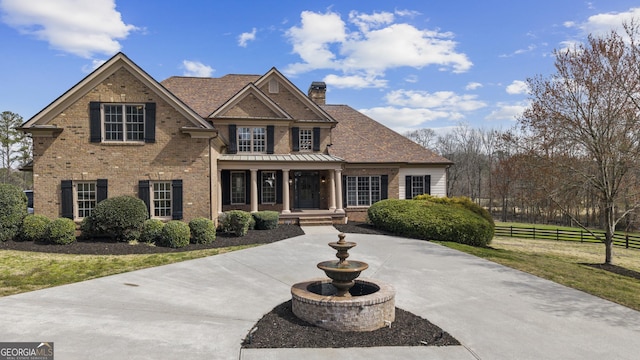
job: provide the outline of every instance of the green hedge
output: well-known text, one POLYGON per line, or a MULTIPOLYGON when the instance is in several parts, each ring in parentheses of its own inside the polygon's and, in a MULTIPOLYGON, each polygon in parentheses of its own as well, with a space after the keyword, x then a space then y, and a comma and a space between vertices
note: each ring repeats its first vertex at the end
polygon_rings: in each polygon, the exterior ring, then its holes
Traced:
POLYGON ((249 230, 255 222, 252 215, 248 212, 239 210, 232 210, 224 213, 219 217, 220 227, 222 231, 229 233, 233 233, 237 236, 243 236, 247 234, 249 230))
POLYGON ((414 200, 423 200, 435 203, 450 205, 465 208, 481 216, 495 226, 494 220, 489 211, 474 202, 469 198, 464 196, 452 197, 437 197, 427 194, 415 196, 414 200))
POLYGON ((3 242, 17 237, 23 218, 27 216, 27 198, 23 191, 15 185, 7 184, 0 184, 0 241, 3 242))
POLYGON ((49 218, 43 215, 27 215, 23 220, 19 236, 15 239, 26 241, 32 241, 41 242, 46 240, 48 227, 51 221, 49 218))
POLYGON ((255 221, 255 230, 268 230, 277 228, 279 220, 279 212, 275 211, 259 211, 251 214, 255 221))
POLYGON ((75 233, 76 229, 76 225, 74 221, 70 219, 66 218, 58 218, 52 221, 51 221, 47 229, 47 236, 50 242, 56 244, 62 245, 69 244, 73 243, 76 239, 75 233))
POLYGON ((106 236, 111 237, 119 241, 125 241, 136 240, 140 237, 143 225, 149 216, 146 205, 142 200, 132 196, 120 196, 106 199, 97 204, 90 216, 86 217, 83 221, 81 228, 84 236, 106 236))
POLYGON ((191 233, 191 242, 197 244, 207 244, 211 243, 215 240, 216 236, 216 230, 214 222, 212 220, 205 218, 195 218, 188 223, 191 233))
POLYGON ((179 220, 172 220, 167 222, 162 229, 159 244, 157 245, 175 248, 180 248, 185 247, 189 245, 190 239, 190 229, 187 223, 183 222, 179 220))
POLYGON ((162 230, 165 224, 161 220, 155 219, 147 219, 143 224, 141 232, 140 241, 147 243, 154 243, 158 242, 161 236, 162 230))
POLYGON ((378 228, 403 236, 428 240, 451 241, 476 246, 487 246, 493 238, 494 230, 494 224, 475 212, 468 209, 463 206, 423 200, 409 200, 387 199, 375 203, 368 210, 368 216, 371 222, 378 228))

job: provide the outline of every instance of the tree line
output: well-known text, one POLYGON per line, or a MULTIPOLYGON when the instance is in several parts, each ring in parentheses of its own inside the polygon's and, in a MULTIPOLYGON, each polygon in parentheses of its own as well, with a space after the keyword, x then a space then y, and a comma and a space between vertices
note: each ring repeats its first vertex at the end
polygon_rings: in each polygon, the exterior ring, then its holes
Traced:
POLYGON ((18 114, 8 111, 3 111, 0 115, 0 182, 5 183, 9 183, 25 189, 32 188, 32 173, 27 171, 20 171, 20 168, 29 164, 32 159, 32 141, 31 137, 23 133, 19 128, 23 122, 23 118, 18 114))

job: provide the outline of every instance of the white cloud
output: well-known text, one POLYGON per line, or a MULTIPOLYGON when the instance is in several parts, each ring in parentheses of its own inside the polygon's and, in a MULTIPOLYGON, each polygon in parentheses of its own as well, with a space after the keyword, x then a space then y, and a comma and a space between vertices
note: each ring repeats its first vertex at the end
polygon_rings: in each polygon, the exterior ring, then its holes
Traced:
POLYGON ((119 40, 126 39, 130 32, 141 29, 123 22, 120 14, 116 9, 115 0, 94 0, 90 1, 62 0, 53 1, 47 0, 1 0, 0 5, 3 12, 2 21, 25 34, 32 35, 41 40, 48 42, 52 48, 90 59, 95 54, 101 54, 112 55, 122 49, 119 40))
POLYGON ((514 80, 511 84, 506 87, 506 92, 513 95, 518 94, 526 94, 529 92, 529 88, 526 82, 519 80, 514 80))
POLYGON ((86 73, 89 73, 95 70, 99 67, 106 62, 106 60, 98 59, 94 59, 93 61, 92 59, 91 65, 86 65, 82 67, 82 71, 86 73))
POLYGON ((601 35, 605 35, 613 30, 617 31, 621 34, 624 33, 621 25, 625 22, 629 22, 640 17, 640 7, 638 8, 631 8, 624 12, 613 12, 597 14, 589 17, 586 22, 578 25, 581 30, 586 34, 601 35))
POLYGON ((374 75, 354 75, 342 76, 331 74, 326 76, 323 80, 326 84, 332 87, 341 88, 353 88, 357 89, 368 88, 383 88, 387 86, 387 81, 379 78, 374 75))
POLYGON ((490 120, 516 120, 524 112, 527 107, 527 105, 523 103, 507 104, 509 103, 497 103, 497 109, 493 110, 485 119, 490 120))
POLYGON ((453 33, 421 29, 407 23, 396 22, 396 16, 416 15, 407 11, 392 13, 385 12, 369 14, 364 14, 353 11, 348 15, 349 25, 335 12, 319 13, 304 10, 301 15, 301 24, 290 28, 285 35, 293 46, 293 52, 301 58, 302 62, 290 64, 284 71, 289 75, 295 75, 317 69, 329 69, 343 72, 345 76, 361 73, 373 74, 384 76, 385 71, 392 68, 405 67, 421 68, 432 65, 458 73, 468 71, 472 65, 466 54, 456 51, 457 44, 453 39, 453 33))
POLYGON ((238 45, 242 47, 246 47, 248 42, 250 41, 254 41, 256 36, 257 29, 253 27, 252 32, 246 32, 241 34, 238 38, 238 45))
POLYGON ((484 86, 480 83, 476 82, 470 82, 465 86, 465 90, 474 90, 484 86))
POLYGON ((440 119, 450 119, 454 120, 462 117, 462 115, 438 110, 434 110, 426 108, 415 108, 403 107, 401 108, 389 106, 385 107, 376 107, 368 109, 360 109, 359 111, 392 129, 401 133, 408 130, 424 127, 426 122, 434 121, 440 119))
POLYGON ((201 77, 210 77, 215 70, 209 66, 197 61, 184 60, 182 66, 184 69, 183 76, 201 77))
POLYGON ((396 90, 386 94, 386 100, 390 105, 399 106, 407 106, 415 108, 422 108, 437 109, 441 111, 452 113, 467 112, 477 110, 486 106, 484 102, 477 100, 477 95, 459 95, 453 92, 447 91, 440 91, 432 93, 423 91, 401 90, 396 90))

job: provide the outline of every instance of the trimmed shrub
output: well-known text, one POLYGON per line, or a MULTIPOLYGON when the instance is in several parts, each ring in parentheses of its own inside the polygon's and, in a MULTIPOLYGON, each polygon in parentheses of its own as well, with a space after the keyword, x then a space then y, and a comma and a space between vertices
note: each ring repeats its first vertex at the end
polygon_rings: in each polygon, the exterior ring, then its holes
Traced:
POLYGON ((469 198, 464 196, 452 197, 437 197, 427 194, 415 196, 414 200, 422 200, 429 201, 434 203, 447 204, 460 207, 465 208, 481 216, 491 223, 495 225, 493 218, 489 212, 489 211, 474 202, 469 198))
POLYGON ((48 227, 51 221, 49 218, 43 215, 27 215, 23 220, 22 225, 19 236, 18 235, 17 239, 25 241, 46 241, 47 235, 48 227))
POLYGON ((0 184, 0 241, 3 242, 17 237, 23 218, 27 216, 27 198, 23 191, 17 186, 9 184, 0 184))
POLYGON ((216 236, 216 232, 215 225, 213 221, 209 219, 201 217, 202 218, 196 218, 192 220, 188 224, 190 229, 191 235, 191 242, 197 244, 207 244, 211 243, 215 240, 216 236))
POLYGON ((493 238, 494 230, 494 224, 476 213, 462 206, 432 202, 428 201, 412 200, 386 199, 375 203, 368 210, 369 219, 378 228, 400 235, 415 238, 429 240, 451 241, 474 246, 487 246, 493 238))
POLYGON ((260 211, 252 214, 255 221, 255 229, 260 230, 268 230, 277 228, 279 219, 279 213, 275 211, 260 211))
POLYGON ((66 218, 57 218, 49 223, 47 230, 47 236, 50 242, 55 244, 64 245, 73 243, 76 239, 75 233, 76 229, 76 225, 74 221, 70 219, 66 218))
POLYGON ((229 233, 233 233, 237 236, 242 236, 246 235, 251 226, 252 221, 255 225, 255 223, 251 214, 247 212, 240 210, 232 210, 224 213, 219 219, 221 226, 222 230, 229 233))
POLYGON ((172 220, 167 222, 162 229, 159 244, 157 245, 168 247, 176 248, 180 248, 184 247, 188 245, 190 241, 190 230, 188 224, 178 220, 172 220))
POLYGON ((119 241, 129 241, 139 239, 144 222, 148 217, 148 213, 146 205, 142 200, 132 196, 119 196, 106 199, 97 204, 90 216, 84 219, 81 228, 84 236, 106 236, 111 237, 119 241))
POLYGON ((158 242, 161 236, 162 230, 165 224, 161 220, 155 219, 147 219, 143 224, 140 237, 140 241, 147 243, 154 243, 158 242))

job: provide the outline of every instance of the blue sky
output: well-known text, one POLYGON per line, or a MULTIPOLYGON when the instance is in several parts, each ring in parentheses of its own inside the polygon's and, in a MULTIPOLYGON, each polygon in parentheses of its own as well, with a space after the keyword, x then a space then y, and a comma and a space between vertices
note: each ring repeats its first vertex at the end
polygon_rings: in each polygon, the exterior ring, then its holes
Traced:
POLYGON ((119 51, 123 52, 158 81, 176 75, 220 77, 229 74, 263 74, 273 67, 277 68, 305 93, 312 81, 326 81, 328 104, 349 104, 398 132, 423 128, 443 131, 462 123, 478 128, 506 129, 515 124, 515 117, 527 106, 526 79, 539 74, 547 75, 553 72, 553 49, 562 49, 585 39, 587 34, 604 34, 634 17, 640 19, 640 5, 637 1, 617 0, 580 1, 576 0, 515 1, 511 0, 407 1, 292 1, 216 1, 68 0, 0 0, 0 45, 4 51, 0 59, 0 111, 13 111, 27 120, 79 81, 97 66, 119 51))

